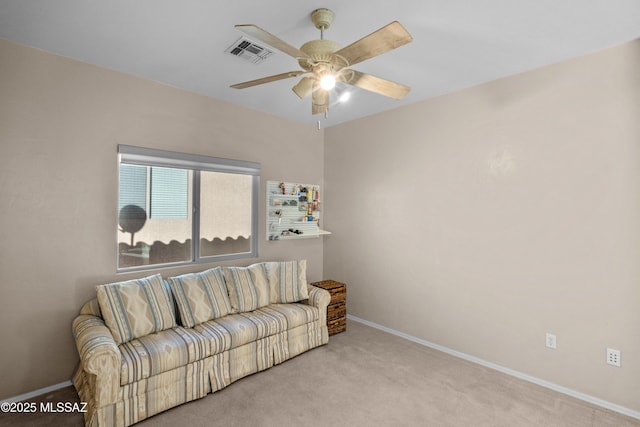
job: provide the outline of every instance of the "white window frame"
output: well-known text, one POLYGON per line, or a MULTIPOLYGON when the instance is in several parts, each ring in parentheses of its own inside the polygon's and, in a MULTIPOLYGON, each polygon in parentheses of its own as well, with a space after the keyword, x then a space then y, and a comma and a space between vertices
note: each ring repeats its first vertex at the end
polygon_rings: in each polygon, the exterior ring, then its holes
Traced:
POLYGON ((258 254, 258 229, 260 174, 261 167, 260 163, 176 152, 118 144, 118 177, 120 165, 124 163, 143 166, 171 167, 192 170, 192 198, 193 202, 192 211, 191 260, 185 261, 128 267, 118 267, 119 254, 116 254, 116 260, 117 272, 124 272, 155 269, 176 266, 200 263, 206 263, 245 258, 256 258, 258 254), (248 175, 252 176, 251 191, 252 195, 251 206, 251 224, 250 251, 246 252, 200 257, 200 171, 208 171, 248 175))

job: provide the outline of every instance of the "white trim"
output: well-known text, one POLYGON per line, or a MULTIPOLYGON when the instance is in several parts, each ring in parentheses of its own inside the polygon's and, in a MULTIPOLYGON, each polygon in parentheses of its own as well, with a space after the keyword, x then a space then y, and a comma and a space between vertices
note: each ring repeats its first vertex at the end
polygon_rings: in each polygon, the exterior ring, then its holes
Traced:
POLYGON ((515 370, 451 349, 438 344, 415 337, 410 335, 378 324, 349 314, 346 315, 348 319, 374 328, 425 346, 448 354, 509 375, 523 380, 552 390, 587 402, 604 408, 636 419, 640 419, 640 412, 571 389, 515 370))
POLYGON ((69 380, 53 385, 36 390, 23 394, 5 399, 1 400, 0 403, 9 402, 17 402, 22 401, 54 391, 70 386, 73 383, 69 380))

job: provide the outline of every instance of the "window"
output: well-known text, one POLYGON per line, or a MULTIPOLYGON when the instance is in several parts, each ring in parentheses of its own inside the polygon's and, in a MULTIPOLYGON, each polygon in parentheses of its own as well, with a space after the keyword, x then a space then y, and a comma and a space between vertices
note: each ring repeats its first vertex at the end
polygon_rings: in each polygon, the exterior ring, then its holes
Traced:
POLYGON ((118 145, 119 167, 118 235, 118 271, 138 270, 162 266, 233 259, 257 256, 257 227, 259 180, 260 165, 256 163, 129 146, 118 145))

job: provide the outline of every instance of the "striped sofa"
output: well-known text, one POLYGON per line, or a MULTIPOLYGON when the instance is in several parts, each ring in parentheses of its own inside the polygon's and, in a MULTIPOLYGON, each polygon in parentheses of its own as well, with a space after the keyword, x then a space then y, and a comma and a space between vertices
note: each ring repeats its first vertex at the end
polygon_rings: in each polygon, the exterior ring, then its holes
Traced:
POLYGON ((97 286, 97 297, 84 305, 71 325, 81 361, 72 381, 82 401, 88 403, 84 421, 87 426, 128 426, 168 409, 224 388, 240 378, 269 368, 310 349, 328 343, 326 312, 330 297, 327 291, 308 285, 306 279, 306 261, 299 261, 258 263, 247 267, 218 267, 201 272, 163 279, 160 275, 97 286))

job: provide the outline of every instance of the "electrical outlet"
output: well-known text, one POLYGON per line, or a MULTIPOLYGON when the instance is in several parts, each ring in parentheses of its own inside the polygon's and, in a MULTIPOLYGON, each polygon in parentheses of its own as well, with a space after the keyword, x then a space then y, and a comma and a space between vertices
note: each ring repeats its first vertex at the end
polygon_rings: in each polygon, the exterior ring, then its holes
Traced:
POLYGON ((557 345, 556 339, 556 335, 555 334, 547 333, 546 336, 546 347, 552 349, 556 349, 557 345))
POLYGON ((620 351, 615 349, 607 348, 606 351, 606 360, 607 364, 618 367, 621 367, 621 355, 620 351))

